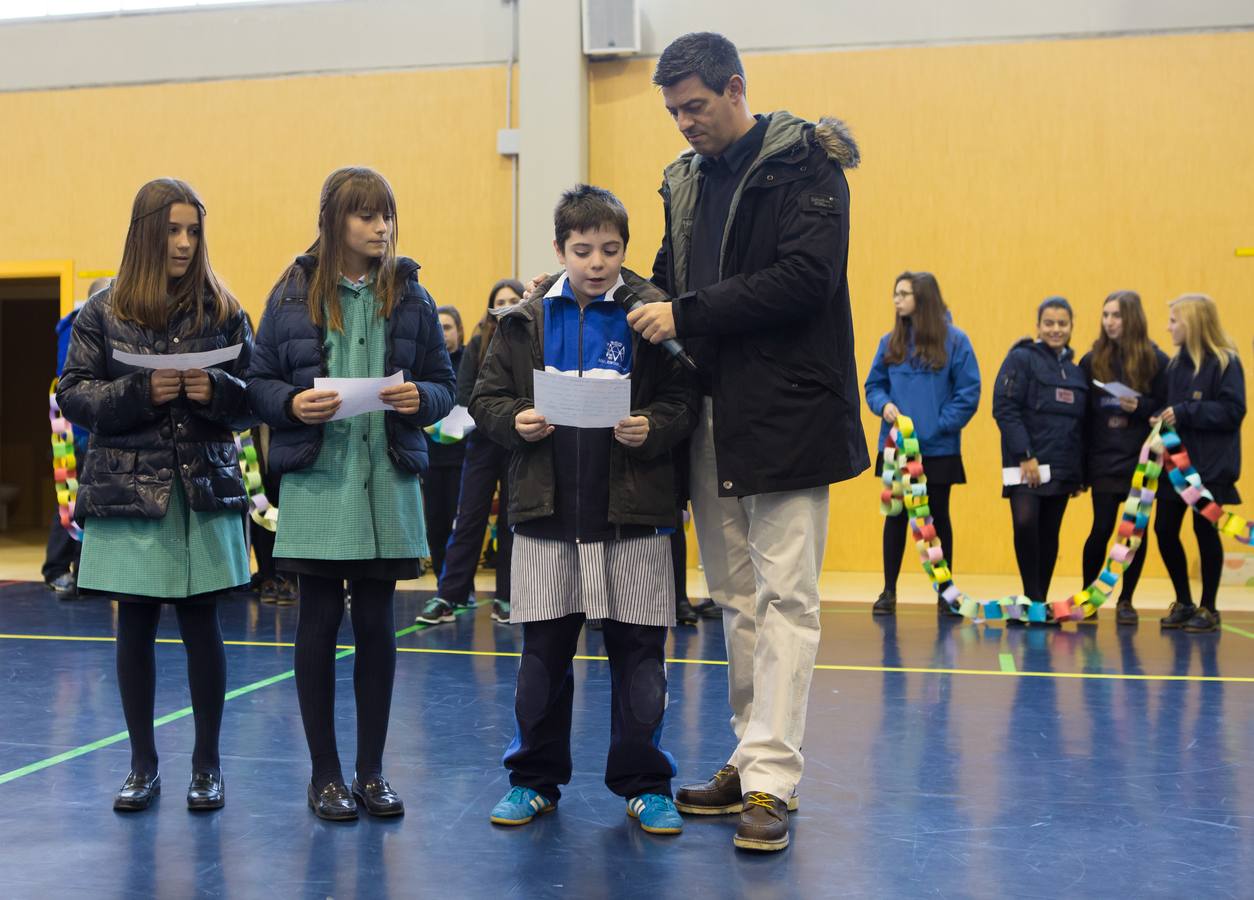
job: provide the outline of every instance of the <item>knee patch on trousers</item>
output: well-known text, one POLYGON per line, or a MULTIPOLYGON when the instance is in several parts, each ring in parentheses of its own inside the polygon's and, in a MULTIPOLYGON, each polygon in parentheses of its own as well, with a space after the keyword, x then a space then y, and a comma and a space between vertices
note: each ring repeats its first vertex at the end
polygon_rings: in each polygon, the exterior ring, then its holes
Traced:
POLYGON ((627 696, 629 708, 633 717, 642 725, 654 726, 662 719, 666 705, 666 678, 664 664, 655 658, 642 660, 629 677, 627 696))
POLYGON ((516 715, 523 720, 531 720, 539 718, 548 706, 551 687, 551 682, 546 668, 537 656, 524 654, 520 663, 516 688, 515 709, 516 715))

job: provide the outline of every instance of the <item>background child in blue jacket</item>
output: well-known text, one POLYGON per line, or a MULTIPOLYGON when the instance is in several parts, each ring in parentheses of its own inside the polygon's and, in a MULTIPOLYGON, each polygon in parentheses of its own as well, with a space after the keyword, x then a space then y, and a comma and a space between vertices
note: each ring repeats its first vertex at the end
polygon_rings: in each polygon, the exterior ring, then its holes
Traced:
MULTIPOLYGON (((1089 384, 1089 405, 1085 436, 1086 484, 1090 487, 1094 521, 1083 551, 1083 576, 1085 586, 1094 583, 1106 559, 1110 541, 1123 504, 1127 499, 1143 443, 1151 430, 1150 418, 1161 409, 1165 400, 1167 355, 1149 340, 1146 319, 1139 295, 1132 291, 1117 291, 1103 303, 1100 334, 1089 352, 1079 362, 1089 384), (1091 383, 1095 380, 1107 384, 1118 382, 1140 393, 1140 397, 1119 398, 1091 383)), ((1117 624, 1136 624, 1139 617, 1133 605, 1133 598, 1148 550, 1148 534, 1122 578, 1116 613, 1117 624)))
MULTIPOLYGON (((982 386, 977 360, 967 335, 953 324, 933 274, 904 272, 894 282, 893 304, 896 314, 893 330, 882 337, 865 384, 868 407, 883 419, 875 474, 882 475, 884 442, 899 413, 912 418, 924 459, 931 515, 951 568, 955 562, 950 506, 951 486, 966 483, 961 453, 961 431, 977 410, 982 386)), ((893 615, 896 603, 896 585, 903 557, 908 526, 905 515, 885 518, 883 537, 884 589, 872 607, 875 615, 893 615)), ((948 605, 938 598, 938 612, 951 615, 948 605)))
POLYGON ((1071 305, 1062 297, 1049 297, 1038 306, 1037 340, 1025 338, 1014 345, 998 373, 994 394, 993 414, 1001 432, 1002 468, 1018 468, 1021 484, 1004 486, 1002 495, 1010 500, 1015 550, 1025 595, 1035 601, 1046 602, 1057 557, 1060 531, 1069 497, 1083 488, 1083 435, 1089 385, 1069 345, 1074 323, 1071 305), (1050 481, 1042 481, 1043 465, 1050 466, 1050 481))
MULTIPOLYGON (((1234 343, 1222 328, 1216 304, 1204 295, 1184 295, 1171 303, 1168 330, 1178 351, 1167 367, 1167 404, 1160 417, 1176 429, 1196 471, 1218 504, 1236 504, 1241 501, 1236 486, 1241 467, 1240 426, 1246 412, 1244 373, 1234 343)), ((1160 625, 1165 628, 1182 628, 1190 633, 1218 631, 1221 619, 1215 604, 1223 565, 1222 541, 1214 525, 1195 510, 1192 521, 1201 560, 1202 590, 1199 609, 1192 600, 1187 561, 1179 535, 1187 505, 1164 480, 1160 482, 1155 530, 1161 553, 1177 596, 1160 625)))

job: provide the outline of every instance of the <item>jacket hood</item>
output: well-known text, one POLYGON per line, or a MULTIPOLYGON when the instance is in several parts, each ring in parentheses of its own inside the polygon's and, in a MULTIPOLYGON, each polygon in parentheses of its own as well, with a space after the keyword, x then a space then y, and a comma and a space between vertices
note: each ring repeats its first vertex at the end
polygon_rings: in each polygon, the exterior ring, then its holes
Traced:
MULTIPOLYGON (((808 131, 831 160, 846 169, 856 168, 861 162, 860 150, 847 123, 839 118, 823 116, 816 125, 785 110, 770 112, 767 129, 758 159, 765 159, 785 151, 806 138, 808 131)), ((695 176, 702 158, 690 147, 667 167, 664 174, 668 179, 672 177, 695 176)))
MULTIPOLYGON (((406 280, 414 275, 422 266, 409 257, 396 257, 397 278, 402 281, 406 280)), ((303 271, 306 277, 311 276, 317 264, 317 255, 312 253, 306 253, 297 256, 294 261, 295 265, 303 271)))
POLYGON ((1066 347, 1061 355, 1056 355, 1042 342, 1030 337, 1023 337, 1012 346, 1012 351, 1026 348, 1030 350, 1047 354, 1051 357, 1063 361, 1069 361, 1075 358, 1075 350, 1069 345, 1066 347))

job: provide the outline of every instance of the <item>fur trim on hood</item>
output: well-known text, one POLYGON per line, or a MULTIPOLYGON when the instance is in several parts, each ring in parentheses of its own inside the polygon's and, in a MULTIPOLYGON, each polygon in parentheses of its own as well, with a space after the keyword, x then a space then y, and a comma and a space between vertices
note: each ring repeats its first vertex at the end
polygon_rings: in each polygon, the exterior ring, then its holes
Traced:
POLYGON ((856 168, 861 160, 860 151, 847 123, 834 117, 822 117, 813 131, 817 140, 829 157, 846 169, 856 168))

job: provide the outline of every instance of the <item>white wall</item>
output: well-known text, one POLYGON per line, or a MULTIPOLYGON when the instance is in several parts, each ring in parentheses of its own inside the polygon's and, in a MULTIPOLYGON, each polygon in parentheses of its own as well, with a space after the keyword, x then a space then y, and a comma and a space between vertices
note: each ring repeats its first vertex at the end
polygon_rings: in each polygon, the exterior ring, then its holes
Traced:
MULTIPOLYGON (((510 0, 330 0, 322 2, 0 23, 0 91, 86 85, 271 76, 314 72, 467 65, 503 62, 508 58, 511 29, 510 0)), ((746 52, 802 48, 1003 40, 1152 31, 1254 27, 1254 3, 1246 0, 894 0, 877 4, 855 0, 641 0, 643 54, 656 56, 673 37, 692 30, 722 30, 746 52)), ((523 4, 547 5, 554 0, 522 0, 523 4)), ((542 46, 522 46, 521 52, 543 52, 542 46)))
POLYGON ((512 10, 508 0, 331 0, 327 2, 284 4, 0 23, 0 91, 56 87, 273 76, 291 74, 503 63, 508 58, 512 31, 512 10))

